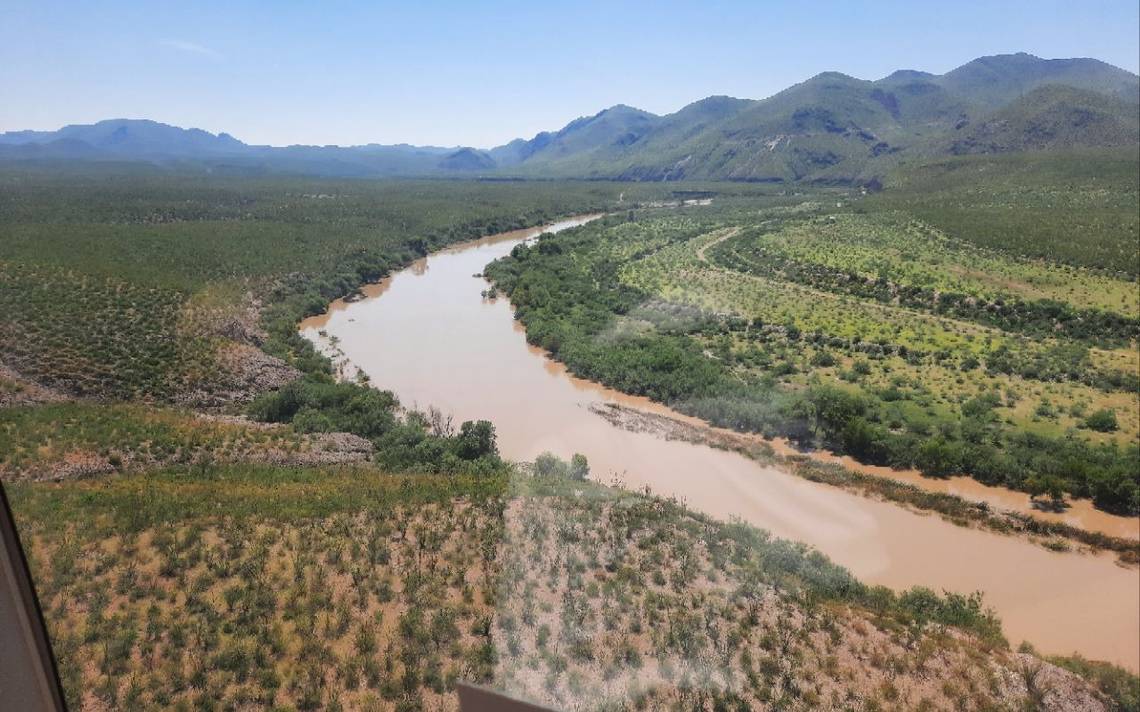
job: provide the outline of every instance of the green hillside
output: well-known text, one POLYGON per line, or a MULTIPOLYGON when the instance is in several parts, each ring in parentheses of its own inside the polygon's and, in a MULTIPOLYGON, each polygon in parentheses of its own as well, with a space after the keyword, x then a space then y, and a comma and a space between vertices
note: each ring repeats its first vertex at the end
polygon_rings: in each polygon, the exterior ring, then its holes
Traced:
POLYGON ((875 186, 899 164, 916 157, 1030 150, 1133 146, 1140 142, 1136 106, 1140 92, 1137 76, 1093 59, 1049 60, 1019 54, 980 58, 942 76, 904 69, 876 81, 861 80, 836 72, 825 72, 760 101, 710 96, 662 118, 621 105, 576 121, 555 134, 543 133, 528 141, 517 141, 490 151, 501 172, 525 176, 553 176, 655 181, 689 179, 875 186))
POLYGON ((1061 85, 1044 85, 976 123, 966 126, 940 141, 939 153, 949 152, 956 155, 972 153, 995 153, 1030 150, 1065 149, 1080 147, 1123 147, 1136 145, 1140 129, 1140 115, 1136 106, 1108 95, 1061 85))
POLYGON ((1136 75, 1098 60, 1086 58, 1058 59, 1042 59, 1026 53, 1018 53, 978 58, 938 78, 937 82, 949 91, 964 96, 986 107, 997 108, 1009 103, 1011 99, 1046 84, 1062 84, 1109 95, 1136 103, 1140 92, 1140 80, 1136 75))
POLYGON ((633 144, 652 129, 660 119, 656 115, 624 105, 618 105, 599 112, 593 116, 576 119, 557 132, 542 132, 529 141, 520 139, 492 150, 490 154, 500 165, 507 166, 527 162, 537 165, 570 157, 584 157, 601 150, 633 144))

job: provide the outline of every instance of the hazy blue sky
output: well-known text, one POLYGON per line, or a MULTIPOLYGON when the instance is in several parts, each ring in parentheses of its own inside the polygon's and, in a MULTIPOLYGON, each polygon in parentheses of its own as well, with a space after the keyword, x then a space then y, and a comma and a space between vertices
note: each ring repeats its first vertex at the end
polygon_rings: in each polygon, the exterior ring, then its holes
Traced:
POLYGON ((874 80, 900 67, 942 73, 980 55, 1025 51, 1044 57, 1092 56, 1136 72, 1140 61, 1140 2, 1079 0, 912 2, 574 2, 424 2, 401 5, 373 2, 75 2, 0 0, 0 129, 45 128, 115 117, 145 118, 229 133, 252 143, 398 143, 489 146, 561 125, 619 102, 664 114, 712 93, 759 99, 826 69, 874 80))

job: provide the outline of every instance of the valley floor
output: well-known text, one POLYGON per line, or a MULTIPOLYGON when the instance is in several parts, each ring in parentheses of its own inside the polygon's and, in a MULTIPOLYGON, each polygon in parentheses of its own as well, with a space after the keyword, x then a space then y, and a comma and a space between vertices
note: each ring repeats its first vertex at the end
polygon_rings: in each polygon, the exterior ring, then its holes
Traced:
POLYGON ((4 176, 0 206, 0 467, 31 562, 69 700, 74 709, 454 709, 456 680, 486 683, 555 705, 693 709, 1135 709, 1140 680, 1112 665, 1010 650, 997 620, 977 597, 868 586, 812 549, 739 523, 718 522, 669 500, 574 479, 570 463, 553 476, 502 460, 493 424, 473 418, 460 424, 361 382, 336 381, 332 365, 295 331, 298 320, 443 246, 572 214, 606 210, 610 217, 522 251, 490 274, 520 310, 530 339, 591 378, 661 400, 720 424, 851 448, 885 435, 940 443, 920 465, 962 465, 971 435, 946 423, 975 419, 988 445, 1007 453, 1045 443, 1045 456, 1086 457, 1089 467, 1038 479, 1003 471, 999 482, 1044 496, 1081 496, 1126 513, 1135 494, 1115 468, 1139 426, 1118 402, 1136 389, 1128 378, 1137 312, 1112 272, 1076 272, 1070 292, 1055 285, 1059 266, 1033 265, 938 238, 972 267, 946 284, 910 273, 906 258, 877 264, 884 290, 919 282, 932 289, 991 290, 993 273, 1023 301, 997 324, 980 300, 947 315, 936 305, 892 304, 834 282, 835 269, 867 270, 864 253, 842 254, 840 267, 812 236, 839 229, 851 246, 872 232, 871 251, 906 253, 916 227, 892 214, 828 218, 828 210, 744 185, 713 205, 639 208, 673 201, 668 187, 603 184, 384 183, 127 175, 104 181, 29 171, 4 176), (819 393, 810 371, 836 386, 833 399, 808 400, 794 432, 769 432, 772 413, 755 409, 757 393, 819 393), (1044 299, 1065 299, 1056 335, 1039 332, 1044 299), (863 424, 852 430, 832 418, 854 404, 863 424), (776 280, 765 236, 782 232, 776 280), (706 398, 724 382, 743 398, 706 398), (1103 329, 1092 335, 1079 325, 1093 317, 1103 329), (1079 373, 1059 366, 1076 356, 1079 373), (818 305, 842 304, 830 317, 818 305))

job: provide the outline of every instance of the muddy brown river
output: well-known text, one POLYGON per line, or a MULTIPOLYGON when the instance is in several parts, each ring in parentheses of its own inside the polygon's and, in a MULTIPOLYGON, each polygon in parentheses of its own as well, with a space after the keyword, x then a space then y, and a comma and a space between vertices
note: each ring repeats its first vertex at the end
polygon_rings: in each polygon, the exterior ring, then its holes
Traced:
MULTIPOLYGON (((576 451, 587 455, 593 478, 607 483, 618 477, 626 486, 678 498, 691 507, 719 518, 737 517, 780 536, 809 543, 865 581, 900 589, 916 585, 967 593, 980 590, 1001 618, 1010 643, 1028 640, 1044 653, 1073 653, 1140 669, 1140 572, 1118 566, 1112 556, 1049 551, 1024 539, 955 526, 934 515, 918 514, 891 503, 876 501, 763 466, 738 454, 622 429, 590 411, 591 404, 614 403, 665 414, 669 409, 568 375, 565 368, 528 344, 507 300, 482 298, 487 282, 473 276, 519 243, 541 233, 574 227, 590 218, 577 218, 542 228, 511 232, 458 246, 430 256, 378 284, 365 288, 361 300, 335 302, 326 314, 303 321, 300 331, 341 364, 347 378, 362 369, 377 387, 393 391, 405 405, 424 409, 433 405, 459 421, 483 418, 494 422, 504 457, 527 461, 546 450, 567 458, 576 451)), ((1134 536, 1136 520, 1078 510, 1094 527, 1134 536)), ((1014 492, 1002 501, 1020 501, 1014 492)))

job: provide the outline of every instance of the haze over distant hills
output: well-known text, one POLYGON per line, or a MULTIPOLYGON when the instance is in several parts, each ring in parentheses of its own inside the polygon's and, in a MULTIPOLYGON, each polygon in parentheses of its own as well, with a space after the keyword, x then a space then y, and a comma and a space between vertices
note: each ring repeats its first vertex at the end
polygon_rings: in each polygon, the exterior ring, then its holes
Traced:
POLYGON ((691 179, 852 184, 874 181, 900 160, 948 155, 1060 149, 1137 147, 1140 143, 1140 76, 1094 59, 1042 59, 1024 53, 979 58, 942 75, 903 69, 876 81, 861 80, 836 72, 826 72, 760 101, 710 96, 663 117, 621 104, 573 121, 562 128, 486 150, 398 145, 268 147, 248 145, 227 134, 179 128, 151 121, 118 119, 54 130, 0 133, 0 161, 129 161, 237 172, 282 172, 340 176, 484 175, 494 177, 561 177, 667 180, 691 179))

